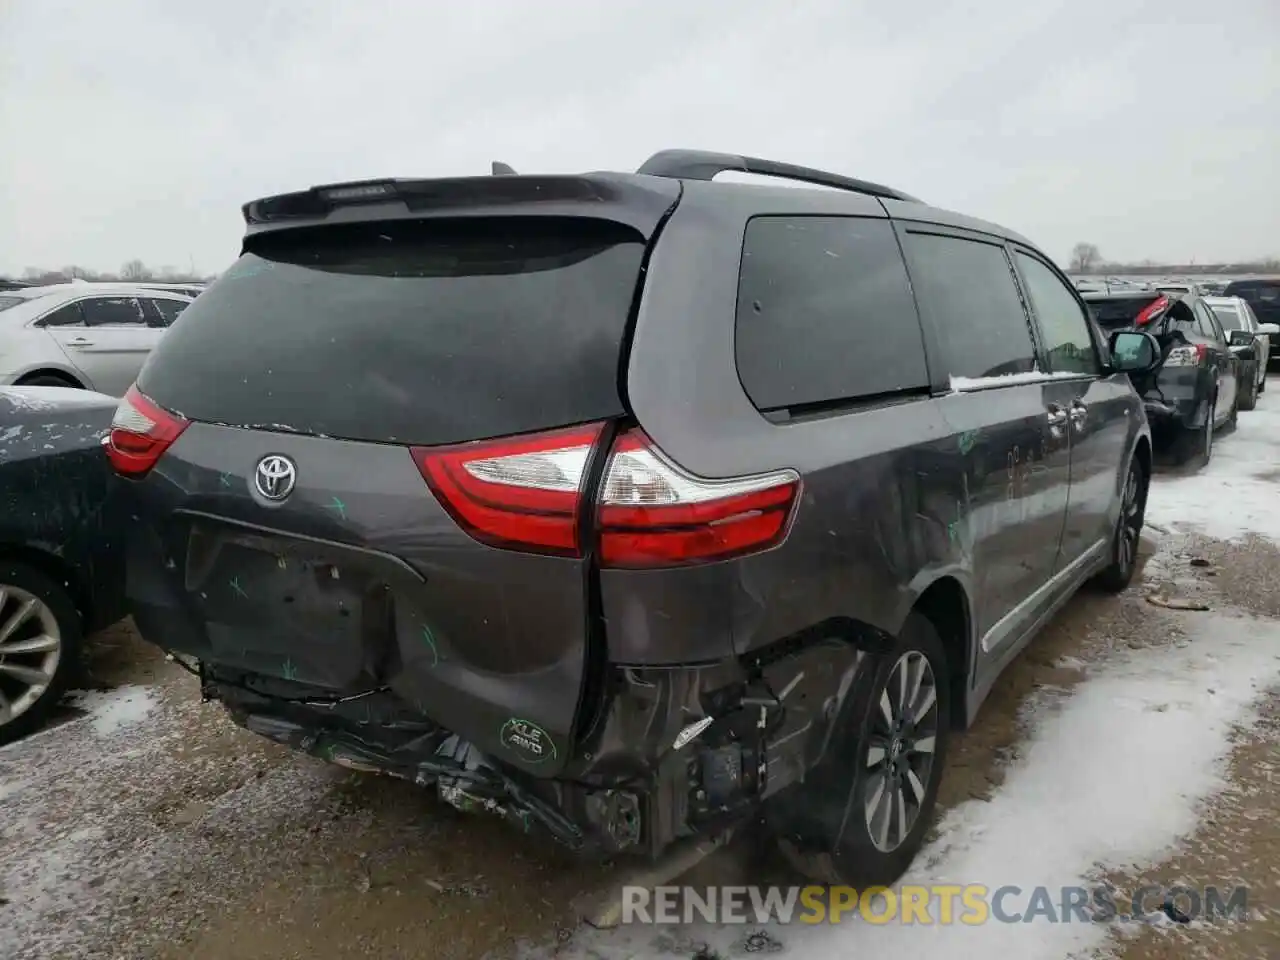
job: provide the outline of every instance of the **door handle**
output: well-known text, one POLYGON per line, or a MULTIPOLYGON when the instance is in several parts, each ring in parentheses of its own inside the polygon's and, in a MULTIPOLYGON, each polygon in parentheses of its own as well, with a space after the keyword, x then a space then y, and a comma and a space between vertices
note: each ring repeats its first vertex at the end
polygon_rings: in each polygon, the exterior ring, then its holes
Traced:
POLYGON ((94 344, 94 341, 88 339, 83 337, 76 337, 67 341, 67 344, 71 346, 90 346, 94 344))
POLYGON ((1047 409, 1047 416, 1050 433, 1055 439, 1061 439, 1063 436, 1063 431, 1069 416, 1066 411, 1062 409, 1055 404, 1050 404, 1047 409))
POLYGON ((1088 407, 1082 402, 1077 400, 1072 402, 1070 413, 1070 417, 1072 424, 1078 431, 1083 429, 1088 416, 1088 407))

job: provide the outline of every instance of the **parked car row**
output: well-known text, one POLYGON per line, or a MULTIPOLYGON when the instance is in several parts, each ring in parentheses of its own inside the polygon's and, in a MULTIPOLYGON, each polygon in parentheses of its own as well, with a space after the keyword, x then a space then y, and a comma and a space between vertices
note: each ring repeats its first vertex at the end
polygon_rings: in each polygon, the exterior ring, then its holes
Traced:
MULTIPOLYGON (((461 808, 488 810, 582 852, 659 857, 685 840, 720 836, 762 818, 797 868, 822 881, 889 884, 910 864, 929 827, 951 732, 969 725, 1004 667, 1084 583, 1121 591, 1131 582, 1153 460, 1148 416, 1162 387, 1171 415, 1234 416, 1238 357, 1206 344, 1217 315, 1196 296, 1123 301, 1124 322, 1104 322, 1035 243, 1003 227, 933 207, 891 187, 765 159, 667 150, 632 173, 477 178, 341 183, 247 203, 242 257, 173 322, 118 405, 101 451, 94 418, 68 457, 115 470, 108 509, 123 515, 127 605, 142 636, 199 674, 202 691, 247 729, 336 763, 414 780, 461 808), (832 189, 806 190, 713 181, 721 171, 743 171, 832 189)), ((0 471, 33 458, 37 416, 0 446, 0 471)), ((10 584, 24 626, 56 576, 10 584)), ((24 634, 24 657, 48 651, 53 618, 24 634)), ((23 410, 53 400, 10 390, 23 410)))
POLYGON ((1239 412, 1255 408, 1258 394, 1265 390, 1271 336, 1280 336, 1280 325, 1258 323, 1248 303, 1239 297, 1202 297, 1195 292, 1150 291, 1083 295, 1100 327, 1108 334, 1123 330, 1144 330, 1154 334, 1161 347, 1162 361, 1158 370, 1134 382, 1141 395, 1155 441, 1184 461, 1207 462, 1211 456, 1215 432, 1235 422, 1239 412))

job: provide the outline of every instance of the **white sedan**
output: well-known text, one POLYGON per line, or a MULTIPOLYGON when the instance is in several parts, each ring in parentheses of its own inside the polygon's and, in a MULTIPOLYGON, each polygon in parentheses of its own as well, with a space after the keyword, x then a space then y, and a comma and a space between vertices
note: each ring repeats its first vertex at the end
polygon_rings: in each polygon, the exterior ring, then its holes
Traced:
MULTIPOLYGON (((1269 323, 1259 323, 1248 302, 1238 297, 1205 297, 1204 301, 1213 311, 1231 342, 1233 332, 1240 331, 1252 334, 1258 358, 1255 374, 1256 380, 1254 387, 1257 394, 1265 390, 1267 369, 1271 354, 1272 338, 1280 335, 1280 325, 1269 323)), ((1232 342, 1233 353, 1243 350, 1248 346, 1232 342)))
POLYGON ((122 396, 135 379, 144 362, 164 331, 194 298, 184 293, 134 284, 73 282, 0 291, 0 385, 82 387, 115 397, 122 396))

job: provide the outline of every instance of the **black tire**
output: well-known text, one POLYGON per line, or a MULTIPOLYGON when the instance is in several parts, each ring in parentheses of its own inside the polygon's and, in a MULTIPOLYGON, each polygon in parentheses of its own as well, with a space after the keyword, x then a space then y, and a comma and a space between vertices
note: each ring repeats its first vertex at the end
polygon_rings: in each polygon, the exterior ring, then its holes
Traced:
MULTIPOLYGON (((46 613, 57 629, 59 645, 58 655, 49 681, 38 695, 14 717, 6 719, 14 706, 26 699, 25 691, 35 689, 27 681, 19 679, 0 667, 0 694, 5 694, 5 703, 0 706, 0 744, 8 743, 27 735, 40 727, 65 693, 69 680, 77 671, 83 639, 81 617, 72 599, 63 587, 38 570, 22 563, 0 560, 0 592, 7 598, 0 606, 0 631, 6 626, 29 598, 35 598, 44 609, 33 615, 38 618, 46 613)), ((0 663, 26 670, 46 668, 41 662, 48 653, 27 651, 0 657, 0 663)), ((47 635, 39 619, 26 619, 4 641, 9 645, 47 635)))
POLYGON ((17 385, 22 386, 46 386, 82 389, 81 385, 68 379, 54 375, 37 375, 23 380, 17 385))
POLYGON ((906 871, 921 847, 930 826, 945 762, 950 716, 950 685, 946 654, 936 629, 925 616, 913 611, 891 650, 870 658, 859 671, 841 709, 826 753, 803 782, 772 799, 766 819, 786 860, 802 875, 819 883, 865 887, 892 884, 906 871), (887 698, 889 716, 895 715, 901 698, 900 669, 912 670, 905 682, 910 690, 921 660, 930 667, 912 702, 923 710, 902 736, 892 737, 880 699, 887 698), (872 834, 872 821, 891 841, 897 833, 897 845, 886 850, 872 834), (931 751, 896 747, 908 742, 918 748, 928 743, 931 734, 931 751), (901 812, 907 812, 906 837, 900 836, 901 812), (887 820, 867 812, 876 799, 875 813, 884 813, 887 820), (910 770, 914 782, 906 775, 891 774, 898 769, 910 770), (928 686, 928 675, 934 680, 931 693, 928 686))
POLYGON ((1258 386, 1256 375, 1251 372, 1249 379, 1249 385, 1248 389, 1244 391, 1242 396, 1239 401, 1238 410, 1250 411, 1254 410, 1257 404, 1258 386))
POLYGON ((1113 535, 1110 564, 1096 576, 1095 582, 1104 591, 1114 593, 1122 592, 1131 584, 1136 567, 1136 559, 1144 517, 1146 496, 1149 479, 1138 461, 1134 459, 1130 462, 1121 496, 1120 514, 1113 535))

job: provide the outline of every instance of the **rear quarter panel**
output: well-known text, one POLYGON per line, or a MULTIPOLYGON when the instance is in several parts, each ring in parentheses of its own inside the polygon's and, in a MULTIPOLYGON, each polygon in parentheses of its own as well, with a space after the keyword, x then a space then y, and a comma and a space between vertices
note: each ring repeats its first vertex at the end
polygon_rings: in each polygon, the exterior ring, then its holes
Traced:
POLYGON ((653 253, 629 358, 627 385, 629 405, 642 426, 667 454, 686 469, 712 479, 790 468, 801 474, 803 487, 796 522, 786 542, 767 553, 691 571, 604 571, 602 585, 611 659, 622 662, 669 663, 746 653, 803 630, 851 621, 874 630, 896 633, 919 594, 937 577, 947 573, 967 584, 971 574, 950 527, 964 492, 957 435, 930 398, 785 425, 770 423, 751 405, 738 377, 733 344, 739 267, 745 225, 751 215, 772 213, 886 217, 883 208, 870 197, 790 190, 726 193, 715 184, 690 184, 653 253), (646 619, 633 601, 637 589, 645 594, 652 612, 646 619), (669 624, 697 624, 696 631, 669 624))

